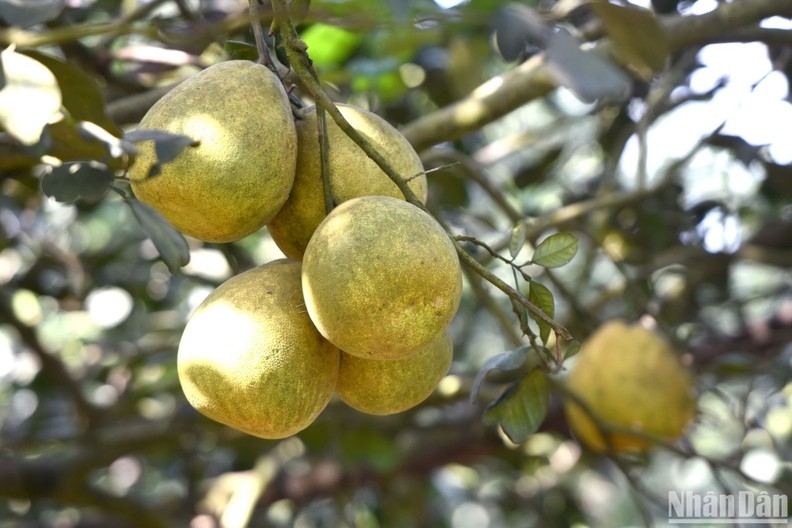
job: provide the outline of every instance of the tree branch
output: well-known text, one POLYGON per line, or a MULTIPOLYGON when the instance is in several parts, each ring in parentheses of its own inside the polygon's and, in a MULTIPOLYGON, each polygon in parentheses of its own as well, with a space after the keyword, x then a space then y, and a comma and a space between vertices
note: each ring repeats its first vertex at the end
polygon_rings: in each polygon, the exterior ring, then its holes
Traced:
POLYGON ((721 41, 722 35, 745 27, 772 16, 792 17, 792 3, 787 0, 744 0, 739 2, 725 3, 720 3, 717 9, 698 16, 671 16, 662 18, 661 22, 667 35, 671 51, 677 51, 687 47, 721 41))
MULTIPOLYGON (((487 81, 472 92, 468 97, 414 121, 403 128, 402 132, 419 152, 441 142, 458 139, 505 115, 521 106, 550 92, 557 86, 544 59, 544 54, 538 54, 510 71, 487 81)), ((694 16, 670 16, 659 18, 665 31, 671 51, 722 40, 724 34, 733 32, 771 16, 792 16, 792 3, 788 0, 744 0, 737 2, 720 4, 718 8, 706 14, 694 16)), ((609 53, 610 42, 603 38, 596 51, 589 52, 609 53)))

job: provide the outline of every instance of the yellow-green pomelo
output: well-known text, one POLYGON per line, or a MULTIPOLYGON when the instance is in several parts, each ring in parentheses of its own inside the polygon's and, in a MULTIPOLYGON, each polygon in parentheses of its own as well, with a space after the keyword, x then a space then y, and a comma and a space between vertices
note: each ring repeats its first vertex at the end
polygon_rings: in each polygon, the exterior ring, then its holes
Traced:
POLYGON ((461 270, 455 249, 445 231, 431 216, 412 204, 396 198, 381 196, 367 196, 350 199, 334 209, 317 228, 307 246, 303 261, 302 286, 308 313, 318 329, 328 340, 347 353, 369 359, 403 359, 427 344, 446 328, 458 309, 462 285, 461 270))
POLYGON ((235 60, 216 64, 187 79, 155 103, 140 122, 139 129, 158 129, 187 136, 199 142, 198 146, 185 148, 173 161, 160 165, 160 173, 150 173, 157 162, 153 140, 139 143, 139 154, 129 173, 133 191, 139 199, 155 208, 177 229, 187 235, 209 242, 232 242, 251 234, 270 221, 286 201, 293 182, 297 153, 297 140, 290 104, 279 78, 266 67, 249 61, 235 60))
POLYGON ((407 357, 399 360, 386 360, 366 359, 342 353, 336 392, 342 401, 359 411, 375 415, 387 415, 405 411, 418 405, 432 393, 451 365, 453 353, 453 344, 450 336, 446 330, 424 347, 407 357))
MULTIPOLYGON (((298 141, 298 151, 296 175, 291 194, 281 210, 267 226, 273 239, 286 256, 295 259, 301 259, 311 235, 326 215, 320 160, 320 151, 315 107, 306 109, 304 119, 296 121, 298 141)), ((338 204, 355 197, 370 195, 379 195, 404 198, 397 187, 390 179, 335 123, 328 114, 326 121, 328 144, 328 167, 331 191, 334 203, 338 204)), ((370 142, 408 184, 413 193, 423 202, 427 199, 427 181, 420 158, 412 147, 397 129, 376 114, 351 105, 337 104, 338 108, 347 121, 370 142)))
POLYGON ((310 425, 329 402, 336 384, 341 352, 323 338, 312 324, 304 308, 300 283, 300 263, 282 259, 244 272, 223 283, 208 296, 189 319, 180 342, 177 359, 178 375, 187 400, 201 413, 214 420, 246 433, 263 438, 283 438, 294 434, 310 425))
MULTIPOLYGON (((566 382, 568 389, 579 397, 597 418, 607 424, 672 441, 681 436, 695 414, 694 382, 691 376, 668 343, 654 332, 638 325, 629 325, 615 319, 606 323, 584 342, 566 382)), ((607 435, 608 441, 586 412, 571 398, 566 398, 565 409, 570 426, 580 441, 596 452, 646 451, 652 447, 652 442, 647 439, 614 432, 607 435)))

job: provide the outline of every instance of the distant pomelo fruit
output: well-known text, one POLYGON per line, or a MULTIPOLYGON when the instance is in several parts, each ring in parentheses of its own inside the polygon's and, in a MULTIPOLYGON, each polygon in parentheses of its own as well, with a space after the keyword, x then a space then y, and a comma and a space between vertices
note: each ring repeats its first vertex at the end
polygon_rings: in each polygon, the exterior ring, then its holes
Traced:
POLYGON ((177 365, 180 382, 187 399, 198 411, 210 418, 233 428, 258 437, 274 439, 293 435, 311 424, 329 402, 336 384, 340 358, 340 351, 323 338, 312 324, 304 308, 300 283, 300 263, 283 259, 244 272, 223 283, 210 294, 189 319, 179 345, 177 365))
MULTIPOLYGON (((694 416, 695 410, 694 385, 692 378, 668 343, 652 331, 637 325, 628 325, 621 321, 614 320, 604 324, 583 344, 566 382, 568 389, 579 397, 600 420, 612 425, 672 441, 680 437, 694 416)), ((646 451, 653 446, 650 441, 625 434, 614 433, 607 435, 608 441, 583 409, 570 398, 566 398, 565 409, 570 426, 580 441, 596 452, 646 451)))
POLYGON ((430 342, 445 329, 454 316, 460 303, 462 282, 460 265, 454 247, 445 231, 432 217, 412 204, 396 198, 381 196, 367 196, 350 199, 334 209, 316 229, 306 249, 303 261, 302 287, 308 313, 318 329, 328 340, 347 353, 369 359, 397 359, 404 358, 430 342))
POLYGON ((133 191, 139 199, 155 208, 177 229, 187 235, 209 242, 232 242, 251 234, 270 221, 286 201, 294 179, 297 151, 297 140, 290 104, 279 78, 265 66, 248 61, 234 60, 213 65, 183 82, 155 103, 140 122, 139 129, 158 129, 187 136, 200 142, 197 147, 186 147, 173 161, 161 165, 159 173, 149 174, 157 161, 153 141, 139 143, 139 155, 129 172, 133 191))
MULTIPOLYGON (((305 118, 296 122, 298 141, 298 155, 295 181, 289 198, 276 216, 267 226, 273 239, 286 256, 295 259, 301 259, 311 235, 326 215, 321 173, 319 139, 317 133, 316 107, 305 109, 305 118)), ((336 205, 355 197, 370 195, 379 195, 404 198, 397 187, 390 179, 335 123, 328 114, 326 121, 328 144, 329 174, 333 199, 336 205)), ((355 129, 368 139, 408 184, 419 199, 425 202, 427 194, 427 182, 419 156, 398 130, 376 114, 351 105, 338 104, 338 109, 355 129)))
POLYGON ((397 360, 384 360, 366 359, 342 353, 336 392, 340 399, 360 412, 376 415, 385 415, 403 412, 420 404, 432 393, 451 365, 453 353, 453 343, 447 331, 437 336, 432 342, 405 358, 397 360))

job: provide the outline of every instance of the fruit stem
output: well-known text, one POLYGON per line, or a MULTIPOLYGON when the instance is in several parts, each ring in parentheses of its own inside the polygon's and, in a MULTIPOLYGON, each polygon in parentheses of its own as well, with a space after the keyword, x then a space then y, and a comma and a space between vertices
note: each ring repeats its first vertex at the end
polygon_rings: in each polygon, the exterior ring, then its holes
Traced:
POLYGON ((333 209, 335 205, 331 188, 329 166, 329 149, 326 125, 326 113, 323 107, 317 107, 317 121, 318 135, 320 147, 320 164, 325 210, 328 215, 333 209))
POLYGON ((273 25, 281 34, 285 51, 291 66, 319 107, 325 110, 342 130, 364 151, 394 183, 402 193, 408 202, 420 208, 426 212, 426 208, 409 187, 407 181, 392 168, 388 162, 365 137, 361 134, 346 120, 330 98, 324 93, 319 82, 316 72, 306 51, 308 47, 299 37, 286 9, 285 0, 272 0, 275 21, 273 25))

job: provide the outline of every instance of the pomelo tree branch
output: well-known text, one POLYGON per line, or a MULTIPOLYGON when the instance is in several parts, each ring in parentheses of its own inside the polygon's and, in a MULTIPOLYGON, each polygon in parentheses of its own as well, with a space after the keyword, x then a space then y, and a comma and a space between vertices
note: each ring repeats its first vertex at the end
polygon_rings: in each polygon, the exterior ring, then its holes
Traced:
MULTIPOLYGON (((466 98, 421 117, 406 125, 401 131, 417 150, 421 151, 444 141, 457 139, 552 91, 556 86, 539 55, 512 70, 483 84, 466 98)), ((792 3, 785 0, 743 0, 730 4, 722 4, 715 10, 707 14, 694 16, 659 16, 673 52, 687 46, 729 42, 765 42, 769 44, 789 44, 792 38, 788 30, 758 27, 752 23, 770 16, 792 16, 792 3)), ((32 47, 67 42, 87 36, 101 34, 109 29, 117 34, 140 33, 145 35, 151 31, 145 27, 132 27, 127 21, 73 26, 41 33, 14 28, 0 29, 0 43, 7 44, 14 42, 20 47, 32 47)), ((157 87, 143 94, 135 94, 109 103, 109 113, 131 123, 145 112, 167 89, 157 87)), ((212 29, 212 35, 218 35, 239 31, 249 20, 249 13, 234 15, 212 29)), ((268 20, 273 14, 267 9, 259 9, 260 20, 268 20)))
POLYGON ((737 474, 744 480, 756 485, 767 485, 767 483, 756 479, 742 469, 739 464, 727 459, 712 457, 683 448, 676 443, 665 438, 654 434, 613 423, 608 418, 595 413, 585 400, 573 391, 562 381, 557 378, 548 376, 548 382, 564 399, 568 400, 581 409, 586 416, 594 425, 606 448, 605 455, 614 460, 620 455, 614 449, 613 436, 621 436, 647 442, 686 459, 697 457, 707 462, 711 467, 724 468, 737 474))
MULTIPOLYGON (((273 20, 270 30, 271 35, 280 34, 284 40, 284 48, 292 68, 318 103, 316 107, 317 121, 317 133, 319 141, 320 155, 320 166, 325 210, 328 214, 335 206, 332 193, 329 170, 329 149, 327 137, 326 116, 329 107, 338 114, 332 116, 336 122, 343 121, 348 128, 352 129, 329 98, 324 94, 316 71, 306 54, 307 47, 304 42, 300 39, 285 3, 280 1, 272 1, 273 20)), ((255 2, 258 0, 249 0, 255 2)))
POLYGON ((409 187, 406 181, 392 168, 388 162, 367 139, 361 134, 346 120, 330 98, 323 92, 307 53, 307 46, 300 38, 288 14, 284 0, 273 0, 274 21, 273 28, 279 32, 283 39, 283 45, 290 64, 297 75, 303 82, 307 91, 316 100, 317 106, 322 108, 332 117, 335 122, 386 174, 397 186, 407 201, 426 211, 425 207, 409 187))
MULTIPOLYGON (((288 15, 284 0, 272 0, 274 16, 273 30, 280 32, 285 50, 291 66, 317 104, 327 112, 341 129, 378 165, 400 190, 407 201, 431 215, 427 208, 408 186, 408 182, 390 166, 388 162, 367 139, 349 124, 329 97, 325 94, 320 85, 307 53, 307 46, 299 37, 293 24, 288 15)), ((550 326, 560 340, 571 340, 572 336, 568 330, 548 316, 539 308, 519 292, 497 276, 480 263, 462 247, 460 243, 449 234, 449 238, 457 251, 461 262, 504 293, 513 301, 523 306, 537 318, 550 326)))
MULTIPOLYGON (((402 132, 418 152, 442 142, 458 139, 507 114, 532 100, 542 97, 557 87, 542 54, 538 54, 512 70, 489 80, 477 88, 466 98, 417 119, 403 128, 402 132)), ((658 17, 667 39, 670 53, 692 46, 722 41, 724 34, 732 33, 771 16, 792 16, 792 3, 788 0, 741 0, 740 2, 722 3, 714 10, 705 14, 693 16, 668 16, 658 17)), ((610 53, 610 42, 604 38, 591 53, 610 53)))
MULTIPOLYGON (((322 111, 329 113, 338 126, 376 163, 397 186, 403 194, 407 201, 425 210, 423 205, 407 184, 368 140, 349 124, 332 101, 324 92, 321 86, 316 72, 307 54, 307 46, 300 38, 293 23, 289 17, 284 0, 272 0, 274 17, 271 34, 279 33, 283 40, 283 46, 292 68, 303 83, 306 90, 316 100, 317 114, 322 111)), ((321 116, 317 115, 318 121, 322 122, 321 116)))

